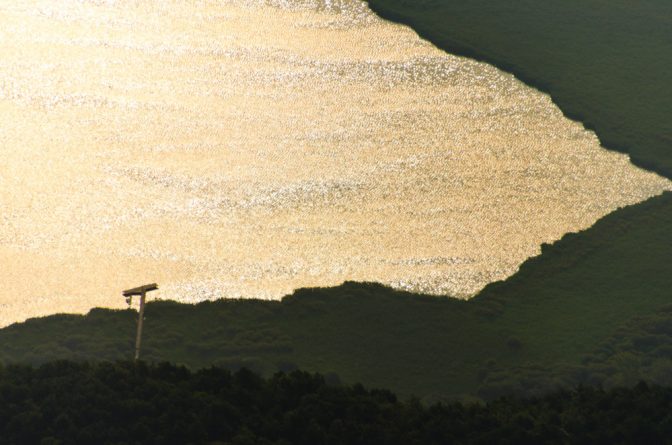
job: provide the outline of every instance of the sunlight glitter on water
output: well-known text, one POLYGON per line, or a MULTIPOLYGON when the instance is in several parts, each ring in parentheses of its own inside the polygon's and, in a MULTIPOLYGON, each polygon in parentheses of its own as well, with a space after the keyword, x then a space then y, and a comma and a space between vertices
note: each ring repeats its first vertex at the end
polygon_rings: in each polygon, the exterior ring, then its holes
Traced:
POLYGON ((336 285, 345 280, 378 281, 406 289, 468 298, 489 282, 510 276, 526 258, 539 253, 540 244, 587 227, 612 210, 670 189, 669 181, 630 165, 627 157, 601 149, 595 135, 563 117, 549 98, 490 66, 443 53, 405 27, 379 20, 362 1, 260 0, 196 1, 0 0, 0 184, 0 325, 52 312, 83 312, 94 306, 123 307, 120 290, 154 280, 162 286, 157 296, 190 302, 219 297, 279 298, 298 287, 336 285))

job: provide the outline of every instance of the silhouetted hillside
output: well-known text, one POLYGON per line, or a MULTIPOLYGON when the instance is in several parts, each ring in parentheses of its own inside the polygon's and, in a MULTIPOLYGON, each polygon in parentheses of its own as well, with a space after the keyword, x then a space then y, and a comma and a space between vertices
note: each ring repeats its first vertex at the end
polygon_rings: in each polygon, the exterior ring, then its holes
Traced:
MULTIPOLYGON (((488 398, 511 392, 532 395, 575 383, 635 384, 639 378, 668 384, 667 374, 661 371, 671 362, 664 346, 672 334, 669 306, 672 275, 665 272, 669 265, 668 227, 672 227, 672 192, 644 203, 611 214, 583 233, 568 235, 522 266, 520 272, 507 281, 492 284, 472 301, 410 294, 375 284, 346 283, 336 288, 299 290, 282 301, 226 300, 187 305, 167 301, 151 303, 147 306, 143 357, 150 361, 170 361, 196 368, 218 365, 234 370, 244 366, 268 375, 278 370, 302 369, 337 375, 344 381, 390 388, 404 396, 415 394, 428 400, 450 397, 476 396, 488 398), (646 356, 649 364, 621 366, 620 352, 646 356), (646 333, 653 323, 637 321, 656 319, 656 332, 646 333)), ((32 320, 0 330, 0 359, 6 362, 40 363, 56 359, 116 359, 132 357, 136 312, 95 309, 86 316, 60 315, 32 320)))

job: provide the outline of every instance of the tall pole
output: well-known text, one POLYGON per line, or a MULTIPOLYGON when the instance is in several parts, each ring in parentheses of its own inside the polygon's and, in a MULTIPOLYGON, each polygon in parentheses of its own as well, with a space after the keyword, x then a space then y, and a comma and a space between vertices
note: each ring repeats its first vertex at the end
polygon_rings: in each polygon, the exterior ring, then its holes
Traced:
POLYGON ((142 332, 144 317, 145 300, 146 292, 143 290, 140 296, 139 314, 138 316, 137 331, 135 347, 135 353, 134 360, 137 362, 140 356, 141 342, 142 332))
POLYGON ((141 342, 144 316, 146 293, 158 289, 158 285, 156 283, 152 283, 131 289, 126 290, 122 293, 130 307, 133 296, 140 296, 140 301, 137 325, 137 331, 136 338, 134 359, 136 363, 140 358, 141 342))

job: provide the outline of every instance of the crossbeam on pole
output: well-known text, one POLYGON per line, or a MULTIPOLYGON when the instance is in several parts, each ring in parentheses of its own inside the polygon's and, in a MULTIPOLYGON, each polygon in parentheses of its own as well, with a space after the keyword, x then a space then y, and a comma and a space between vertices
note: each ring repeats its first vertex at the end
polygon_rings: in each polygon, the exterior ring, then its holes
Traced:
POLYGON ((156 283, 152 283, 123 291, 123 296, 126 297, 138 295, 138 296, 150 291, 156 290, 158 289, 158 285, 156 283))

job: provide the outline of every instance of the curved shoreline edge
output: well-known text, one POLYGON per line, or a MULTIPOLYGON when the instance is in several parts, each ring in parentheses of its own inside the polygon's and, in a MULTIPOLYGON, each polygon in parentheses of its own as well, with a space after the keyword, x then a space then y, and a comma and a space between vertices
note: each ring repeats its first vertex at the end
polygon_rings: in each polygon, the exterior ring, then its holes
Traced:
MULTIPOLYGON (((604 118, 597 116, 591 116, 591 110, 584 109, 572 101, 571 91, 562 91, 564 85, 554 85, 552 69, 548 70, 549 75, 546 79, 532 71, 543 70, 532 66, 524 66, 508 59, 503 53, 515 53, 516 45, 521 45, 523 41, 512 39, 507 41, 508 47, 498 48, 496 43, 488 42, 480 48, 468 42, 468 38, 460 39, 450 34, 447 28, 432 27, 432 23, 423 22, 420 10, 425 3, 437 8, 454 6, 458 10, 454 0, 438 0, 430 2, 404 2, 400 0, 365 0, 374 13, 384 19, 410 27, 421 37, 447 52, 490 64, 513 75, 526 84, 548 95, 568 119, 581 123, 585 129, 592 131, 596 134, 604 148, 627 154, 634 165, 672 179, 672 133, 665 136, 672 128, 660 128, 661 135, 649 135, 650 142, 659 137, 670 139, 662 143, 669 152, 660 154, 646 152, 646 148, 636 147, 617 131, 610 131, 604 118), (642 154, 637 151, 644 150, 642 154)), ((672 88, 668 82, 657 85, 661 87, 661 96, 672 98, 672 88)), ((525 2, 520 2, 513 6, 521 12, 525 9, 525 2)), ((633 134, 642 133, 636 128, 629 128, 621 133, 626 134, 632 130, 633 134)), ((479 6, 466 6, 462 10, 477 9, 479 6)), ((647 79, 643 75, 639 83, 646 83, 647 79)), ((468 18, 473 18, 473 11, 469 11, 468 18)), ((641 67, 642 72, 647 71, 647 67, 641 67)), ((641 145, 646 146, 648 141, 643 141, 641 145)), ((555 49, 549 44, 549 50, 555 49)), ((635 82, 634 88, 640 86, 635 82)), ((490 1, 490 5, 498 2, 490 1)), ((626 53, 623 58, 631 55, 626 53)), ((617 126, 623 123, 613 123, 617 126)), ((508 32, 514 31, 509 27, 508 32)), ((607 70, 611 67, 603 67, 607 70)))

